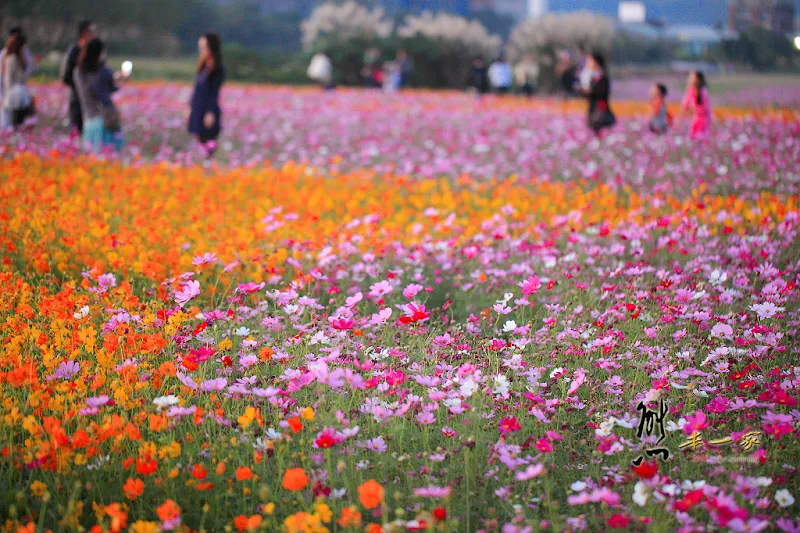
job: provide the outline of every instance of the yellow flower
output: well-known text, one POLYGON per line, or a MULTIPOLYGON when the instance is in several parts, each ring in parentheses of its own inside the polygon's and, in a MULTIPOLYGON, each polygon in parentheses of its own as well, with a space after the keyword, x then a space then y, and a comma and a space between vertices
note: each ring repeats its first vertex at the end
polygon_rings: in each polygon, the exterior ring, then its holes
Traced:
POLYGON ((221 351, 226 351, 231 349, 232 347, 232 342, 230 339, 226 338, 221 341, 220 341, 218 345, 218 349, 221 351))
POLYGON ((157 523, 149 521, 144 521, 140 520, 135 522, 131 525, 129 529, 129 533, 158 533, 159 527, 157 523))
POLYGON ((251 407, 247 407, 244 414, 238 417, 237 420, 241 428, 246 428, 253 422, 256 417, 257 412, 255 408, 251 407))
POLYGON ((33 495, 40 498, 47 492, 47 486, 42 481, 36 480, 31 483, 30 488, 33 495))
POLYGON ((181 445, 174 441, 172 443, 160 449, 158 454, 161 459, 168 458, 176 458, 180 455, 181 451, 181 445))
POLYGON ((261 512, 266 515, 271 515, 274 513, 275 509, 275 504, 271 502, 270 503, 264 504, 261 507, 261 512))
POLYGON ((300 410, 300 415, 302 419, 309 421, 313 421, 315 418, 315 413, 312 407, 307 407, 300 410))
POLYGON ((331 510, 328 505, 323 502, 320 502, 315 505, 315 514, 319 516, 323 523, 328 523, 331 521, 333 514, 331 510))

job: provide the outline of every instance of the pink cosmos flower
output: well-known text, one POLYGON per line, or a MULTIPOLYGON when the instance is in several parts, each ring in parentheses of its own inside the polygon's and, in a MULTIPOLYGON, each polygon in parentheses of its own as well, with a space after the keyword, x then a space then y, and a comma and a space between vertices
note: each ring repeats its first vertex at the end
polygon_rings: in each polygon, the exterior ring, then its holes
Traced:
POLYGON ((539 277, 534 275, 529 277, 525 280, 517 284, 522 288, 523 295, 528 296, 537 293, 541 287, 541 283, 539 277))
POLYGON ((191 300, 191 299, 200 294, 200 285, 198 281, 194 280, 188 280, 183 286, 181 290, 175 292, 175 301, 182 307, 191 300))
POLYGON ((424 287, 421 285, 412 283, 405 287, 402 293, 405 298, 409 299, 413 299, 424 287))
POLYGON ((516 473, 515 478, 518 481, 526 481, 542 475, 545 471, 544 465, 540 463, 535 463, 537 464, 528 465, 525 470, 516 473))
POLYGON ((200 384, 200 390, 208 392, 212 391, 216 391, 223 390, 227 385, 227 379, 223 377, 220 378, 207 380, 200 384))
POLYGON ((688 435, 692 435, 695 432, 699 432, 708 427, 708 419, 703 411, 697 410, 694 415, 687 415, 685 418, 687 422, 683 428, 683 432, 688 435))
POLYGON ((115 287, 117 283, 115 276, 111 273, 107 273, 99 276, 98 281, 98 285, 104 289, 115 287))
POLYGON ((440 487, 432 485, 421 488, 417 488, 413 489, 414 494, 421 497, 430 498, 445 498, 449 497, 452 491, 452 487, 448 486, 444 487, 440 487))
POLYGON ((192 261, 192 265, 197 266, 214 263, 217 262, 217 257, 215 253, 206 252, 202 256, 198 256, 194 257, 192 261))
POLYGON ((392 314, 392 309, 387 307, 372 315, 370 320, 370 324, 375 325, 379 325, 387 323, 392 314))

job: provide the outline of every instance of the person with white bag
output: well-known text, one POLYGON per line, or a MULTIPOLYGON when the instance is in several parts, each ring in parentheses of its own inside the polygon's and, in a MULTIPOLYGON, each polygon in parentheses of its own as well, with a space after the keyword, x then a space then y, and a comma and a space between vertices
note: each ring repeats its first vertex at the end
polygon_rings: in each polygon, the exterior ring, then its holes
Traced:
POLYGON ((330 60, 327 55, 322 52, 319 52, 313 56, 307 70, 307 75, 311 80, 316 82, 324 89, 328 89, 332 88, 332 65, 330 60))
POLYGON ((28 60, 24 54, 26 40, 22 34, 13 34, 8 40, 5 49, 5 53, 0 61, 0 70, 2 74, 2 106, 5 117, 4 127, 10 126, 16 129, 23 124, 25 120, 33 111, 33 100, 31 94, 26 85, 28 74, 28 60), (5 123, 10 116, 10 124, 5 123))
MULTIPOLYGON (((4 130, 8 128, 12 125, 12 113, 3 108, 4 93, 3 74, 2 67, 0 66, 0 130, 4 130)), ((23 46, 23 52, 26 65, 27 75, 29 78, 35 67, 35 62, 32 52, 28 46, 23 46)), ((22 38, 24 35, 21 26, 15 26, 10 29, 9 38, 22 38)), ((0 51, 0 64, 1 66, 7 50, 4 46, 0 51)))

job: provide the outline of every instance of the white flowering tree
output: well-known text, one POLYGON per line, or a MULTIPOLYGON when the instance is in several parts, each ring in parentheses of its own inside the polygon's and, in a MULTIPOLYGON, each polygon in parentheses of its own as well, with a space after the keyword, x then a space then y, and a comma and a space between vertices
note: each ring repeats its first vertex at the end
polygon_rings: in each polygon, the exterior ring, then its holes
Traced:
POLYGON ((358 81, 361 67, 362 55, 367 48, 379 45, 381 41, 392 35, 394 23, 385 17, 383 9, 379 7, 370 9, 352 0, 340 4, 326 3, 317 6, 308 19, 301 22, 302 43, 305 50, 311 52, 324 52, 330 57, 334 67, 334 76, 353 84, 358 81))
POLYGON ((560 51, 565 50, 573 52, 582 46, 591 52, 610 53, 615 32, 613 20, 606 16, 584 11, 564 13, 551 13, 539 18, 528 19, 516 27, 510 35, 507 50, 511 61, 517 61, 528 55, 534 56, 539 64, 543 77, 554 78, 557 58, 560 51))
POLYGON ((487 60, 494 58, 500 51, 501 40, 498 36, 490 34, 480 22, 455 15, 442 12, 435 14, 424 12, 419 15, 406 16, 403 26, 398 29, 397 35, 414 61, 414 69, 418 78, 425 79, 426 84, 437 86, 463 86, 470 71, 472 59, 478 55, 487 60))

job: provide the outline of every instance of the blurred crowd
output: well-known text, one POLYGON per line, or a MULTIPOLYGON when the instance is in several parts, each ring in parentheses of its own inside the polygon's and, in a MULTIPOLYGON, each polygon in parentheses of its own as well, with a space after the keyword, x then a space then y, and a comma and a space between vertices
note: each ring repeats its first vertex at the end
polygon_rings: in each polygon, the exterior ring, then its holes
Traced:
MULTIPOLYGON (((124 142, 122 118, 113 96, 132 74, 132 62, 124 62, 120 72, 113 72, 106 64, 106 44, 98 38, 96 24, 90 20, 84 20, 77 26, 77 39, 65 53, 59 76, 69 89, 68 120, 73 136, 81 138, 87 149, 96 152, 120 150, 124 142)), ((209 32, 199 37, 195 82, 186 118, 187 130, 210 158, 214 153, 222 127, 221 92, 225 79, 221 40, 218 34, 209 32)), ((565 98, 581 98, 587 100, 587 126, 600 137, 618 121, 610 107, 611 81, 604 56, 581 47, 575 57, 567 50, 559 54, 556 69, 560 90, 565 98)), ((20 132, 36 124, 36 103, 27 83, 35 68, 36 60, 28 47, 22 27, 13 27, 0 54, 0 126, 4 132, 20 132)), ((466 84, 479 99, 490 92, 500 96, 518 94, 530 97, 536 93, 539 85, 540 68, 533 56, 526 56, 512 66, 501 53, 489 66, 481 56, 473 59, 466 84)), ((367 48, 363 53, 361 74, 365 87, 393 93, 408 87, 414 64, 405 50, 399 49, 392 59, 383 61, 378 48, 367 48)), ((695 139, 705 136, 709 130, 711 115, 705 77, 701 71, 690 74, 681 112, 691 112, 690 136, 695 139)), ((673 118, 666 108, 666 85, 656 83, 650 89, 651 110, 648 125, 655 134, 665 134, 673 124, 673 118)), ((313 56, 307 70, 308 77, 326 91, 335 89, 334 65, 326 54, 319 52, 313 56)))

